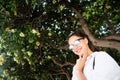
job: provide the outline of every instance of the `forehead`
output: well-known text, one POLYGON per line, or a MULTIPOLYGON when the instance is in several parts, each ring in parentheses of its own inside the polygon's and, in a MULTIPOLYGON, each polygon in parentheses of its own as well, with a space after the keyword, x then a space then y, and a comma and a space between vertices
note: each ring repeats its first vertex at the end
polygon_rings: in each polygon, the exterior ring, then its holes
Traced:
POLYGON ((76 39, 81 38, 77 36, 71 36, 68 41, 69 44, 73 44, 76 39))

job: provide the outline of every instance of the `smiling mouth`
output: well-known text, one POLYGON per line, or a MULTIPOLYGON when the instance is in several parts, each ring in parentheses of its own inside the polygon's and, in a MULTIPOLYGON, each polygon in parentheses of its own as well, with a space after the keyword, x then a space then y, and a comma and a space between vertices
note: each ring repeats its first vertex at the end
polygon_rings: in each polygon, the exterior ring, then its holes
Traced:
POLYGON ((81 52, 82 48, 81 49, 80 47, 76 49, 76 54, 80 56, 82 59, 83 55, 81 52))
POLYGON ((81 48, 78 48, 76 52, 79 53, 81 52, 81 48))

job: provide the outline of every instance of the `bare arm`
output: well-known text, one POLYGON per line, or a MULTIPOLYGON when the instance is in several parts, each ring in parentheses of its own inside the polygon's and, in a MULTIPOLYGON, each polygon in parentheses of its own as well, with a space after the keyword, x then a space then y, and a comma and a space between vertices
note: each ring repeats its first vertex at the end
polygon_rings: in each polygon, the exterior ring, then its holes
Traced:
MULTIPOLYGON (((78 71, 76 72, 76 76, 77 78, 75 79, 80 80, 86 80, 85 76, 84 76, 83 72, 78 71)), ((73 80, 74 80, 74 79, 73 78, 73 80)))

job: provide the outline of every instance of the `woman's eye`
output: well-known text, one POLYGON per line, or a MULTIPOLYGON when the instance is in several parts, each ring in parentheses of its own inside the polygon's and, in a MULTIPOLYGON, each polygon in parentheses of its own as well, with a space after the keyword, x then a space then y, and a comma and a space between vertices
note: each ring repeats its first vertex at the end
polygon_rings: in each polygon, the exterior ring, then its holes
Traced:
POLYGON ((80 43, 77 39, 74 43, 74 45, 79 45, 80 43))

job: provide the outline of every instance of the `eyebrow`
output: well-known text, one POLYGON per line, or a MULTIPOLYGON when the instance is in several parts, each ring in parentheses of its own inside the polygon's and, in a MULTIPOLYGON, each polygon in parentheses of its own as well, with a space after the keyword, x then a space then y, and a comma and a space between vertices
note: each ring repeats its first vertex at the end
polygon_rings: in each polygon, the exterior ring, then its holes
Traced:
POLYGON ((77 39, 75 40, 78 40, 85 39, 82 37, 77 39))
MULTIPOLYGON (((80 40, 85 38, 81 37, 73 41, 75 42, 76 40, 80 40)), ((71 45, 75 45, 73 44, 68 44, 71 45)))

